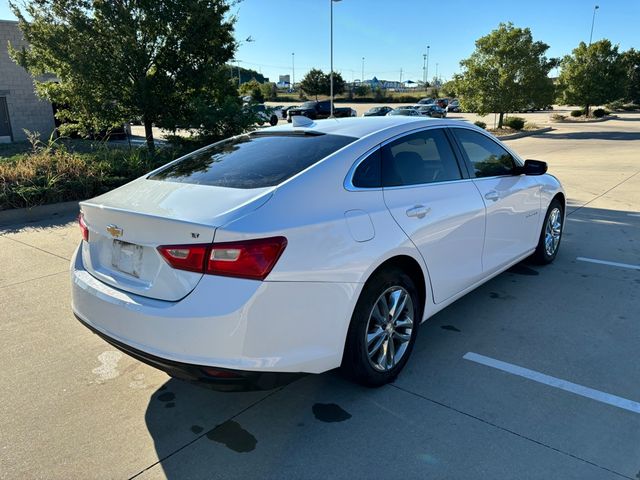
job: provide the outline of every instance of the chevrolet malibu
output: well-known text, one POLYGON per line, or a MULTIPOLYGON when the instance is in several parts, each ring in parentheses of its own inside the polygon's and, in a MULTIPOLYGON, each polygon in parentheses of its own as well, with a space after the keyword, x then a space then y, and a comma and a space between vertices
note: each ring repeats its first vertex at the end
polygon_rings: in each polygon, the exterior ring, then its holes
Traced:
POLYGON ((227 139, 189 154, 111 192, 81 203, 80 225, 83 237, 71 265, 73 312, 83 324, 121 350, 176 377, 208 383, 220 389, 271 388, 303 373, 319 373, 339 367, 351 378, 370 387, 393 381, 409 359, 421 323, 454 301, 528 256, 543 264, 553 261, 559 249, 565 215, 565 196, 558 179, 548 174, 545 162, 523 159, 489 134, 465 122, 396 116, 315 121, 299 116, 293 123, 227 139))

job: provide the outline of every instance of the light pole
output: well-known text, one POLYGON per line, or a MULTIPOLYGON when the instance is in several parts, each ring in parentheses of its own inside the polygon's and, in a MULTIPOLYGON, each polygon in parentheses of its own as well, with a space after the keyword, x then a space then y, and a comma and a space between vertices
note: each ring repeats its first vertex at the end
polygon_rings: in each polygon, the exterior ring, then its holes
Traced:
POLYGON ((423 69, 422 67, 423 73, 423 82, 426 86, 426 61, 427 55, 425 54, 423 54, 423 69))
POLYGON ((426 83, 428 80, 429 61, 430 46, 428 44, 427 46, 426 60, 425 81, 425 92, 426 90, 426 83))
POLYGON ((361 83, 365 82, 364 81, 364 67, 365 57, 362 57, 362 64, 361 79, 361 83))
POLYGON ((437 88, 439 84, 438 77, 438 68, 439 64, 437 63, 436 62, 436 66, 435 81, 436 86, 437 88))
POLYGON ((294 52, 290 55, 292 55, 292 80, 290 85, 290 89, 293 91, 294 90, 295 80, 295 54, 294 52))
POLYGON ((595 4, 593 12, 591 29, 589 41, 589 46, 590 46, 592 42, 592 38, 594 26, 594 24, 596 12, 599 8, 599 6, 595 4))
POLYGON ((330 74, 330 118, 334 118, 334 105, 333 82, 333 3, 341 1, 342 0, 330 0, 330 55, 331 59, 330 74))

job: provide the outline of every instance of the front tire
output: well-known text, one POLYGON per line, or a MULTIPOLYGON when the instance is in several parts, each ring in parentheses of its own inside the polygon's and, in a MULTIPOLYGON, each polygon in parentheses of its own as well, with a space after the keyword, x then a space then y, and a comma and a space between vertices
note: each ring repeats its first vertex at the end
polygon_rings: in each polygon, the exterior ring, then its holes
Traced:
POLYGON ((278 119, 276 115, 272 115, 269 122, 271 126, 274 126, 278 124, 278 119))
POLYGON ((393 381, 404 367, 412 351, 421 317, 422 308, 417 290, 413 281, 406 273, 397 269, 390 269, 381 272, 367 282, 359 298, 354 311, 347 336, 341 369, 344 374, 358 383, 371 387, 377 387, 393 381))
POLYGON ((546 213, 538 244, 532 258, 536 263, 544 265, 553 262, 559 249, 564 225, 564 207, 561 201, 556 197, 551 203, 546 213))

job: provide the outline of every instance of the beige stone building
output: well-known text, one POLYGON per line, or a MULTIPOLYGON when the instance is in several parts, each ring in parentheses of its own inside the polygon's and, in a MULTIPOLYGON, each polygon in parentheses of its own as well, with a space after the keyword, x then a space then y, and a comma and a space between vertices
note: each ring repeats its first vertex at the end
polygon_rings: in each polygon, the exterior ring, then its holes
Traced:
POLYGON ((8 42, 16 49, 26 44, 16 21, 0 20, 0 142, 24 141, 27 137, 24 130, 40 133, 43 138, 47 138, 55 128, 53 109, 50 103, 38 98, 34 91, 33 77, 24 69, 13 62, 8 53, 8 42))

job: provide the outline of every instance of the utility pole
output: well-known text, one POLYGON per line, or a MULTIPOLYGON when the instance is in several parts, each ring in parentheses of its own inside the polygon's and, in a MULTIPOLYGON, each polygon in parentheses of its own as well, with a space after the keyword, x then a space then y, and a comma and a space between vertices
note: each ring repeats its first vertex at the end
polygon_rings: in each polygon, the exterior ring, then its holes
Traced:
POLYGON ((423 82, 426 86, 426 79, 427 81, 426 72, 426 61, 427 55, 425 54, 423 54, 423 68, 422 66, 423 74, 423 82))
POLYGON ((290 89, 293 90, 294 89, 295 81, 295 53, 292 53, 292 80, 290 85, 290 89))
POLYGON ((591 29, 589 41, 589 46, 591 45, 595 19, 596 11, 597 10, 599 9, 599 6, 595 4, 593 12, 591 29))
POLYGON ((438 65, 440 64, 436 63, 436 67, 435 80, 436 86, 438 86, 440 82, 439 83, 438 76, 438 65))

